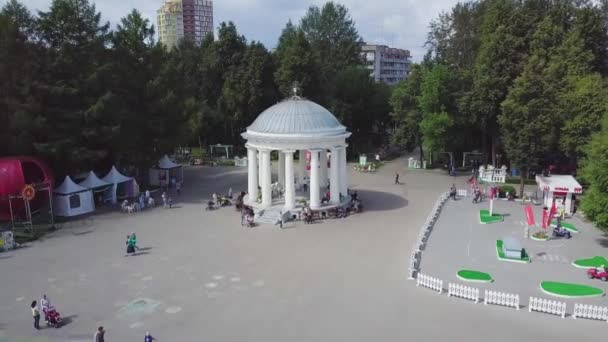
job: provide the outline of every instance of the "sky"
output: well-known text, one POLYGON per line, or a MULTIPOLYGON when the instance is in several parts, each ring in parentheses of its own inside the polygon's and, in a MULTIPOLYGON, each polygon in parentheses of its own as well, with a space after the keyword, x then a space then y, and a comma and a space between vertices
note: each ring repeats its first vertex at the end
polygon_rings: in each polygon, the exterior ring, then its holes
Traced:
MULTIPOLYGON (((450 10, 459 0, 336 0, 348 8, 361 37, 368 43, 384 44, 393 47, 410 50, 414 61, 420 61, 426 52, 424 46, 430 21, 438 17, 439 13, 450 10)), ((289 19, 297 24, 310 5, 322 6, 325 0, 214 0, 214 24, 216 28, 221 21, 233 21, 239 32, 249 40, 261 41, 268 49, 275 48, 280 33, 289 19)), ((154 24, 156 23, 156 11, 164 0, 89 0, 96 4, 104 19, 111 22, 113 26, 135 7, 154 24)), ((51 0, 21 0, 29 9, 46 11, 50 7, 51 0)), ((0 5, 4 3, 8 0, 0 0, 0 5)))

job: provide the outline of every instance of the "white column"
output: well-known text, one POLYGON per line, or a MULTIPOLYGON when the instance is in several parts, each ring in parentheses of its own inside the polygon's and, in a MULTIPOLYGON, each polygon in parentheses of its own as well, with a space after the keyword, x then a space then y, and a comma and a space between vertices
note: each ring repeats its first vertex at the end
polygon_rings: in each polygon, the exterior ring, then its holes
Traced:
POLYGON ((285 176, 285 209, 290 210, 295 208, 295 198, 294 177, 293 154, 295 151, 290 150, 286 150, 281 153, 282 155, 284 152, 285 176))
POLYGON ((263 180, 262 179, 263 174, 262 169, 262 155, 260 151, 258 151, 257 156, 258 177, 258 184, 261 188, 263 180))
POLYGON ((299 155, 298 176, 298 182, 300 185, 304 184, 304 178, 306 174, 306 150, 299 150, 299 155))
POLYGON ((311 162, 310 185, 310 205, 311 209, 320 209, 320 188, 319 155, 318 150, 311 150, 311 162))
POLYGON ((567 215, 572 215, 572 193, 568 193, 566 195, 565 205, 564 207, 566 216, 567 215))
POLYGON ((332 204, 338 204, 340 201, 339 195, 340 189, 340 161, 339 163, 340 149, 342 147, 334 147, 331 151, 330 174, 331 172, 330 187, 330 192, 331 200, 330 198, 332 204))
POLYGON ((281 152, 283 151, 279 151, 278 156, 278 183, 282 185, 284 188, 285 184, 285 155, 281 152))
POLYGON ((266 208, 271 206, 272 202, 271 181, 271 177, 270 150, 261 150, 261 159, 260 170, 262 173, 262 186, 261 184, 262 192, 262 207, 266 208))
POLYGON ((328 177, 327 158, 327 153, 326 149, 323 149, 320 153, 320 186, 325 187, 328 185, 327 181, 328 177))
POLYGON ((257 149, 249 147, 248 150, 248 199, 250 204, 254 204, 257 198, 258 186, 258 176, 257 149))
POLYGON ((347 195, 348 182, 347 181, 347 169, 346 146, 344 146, 344 148, 340 150, 340 163, 339 161, 340 167, 340 193, 344 196, 346 197, 347 195))

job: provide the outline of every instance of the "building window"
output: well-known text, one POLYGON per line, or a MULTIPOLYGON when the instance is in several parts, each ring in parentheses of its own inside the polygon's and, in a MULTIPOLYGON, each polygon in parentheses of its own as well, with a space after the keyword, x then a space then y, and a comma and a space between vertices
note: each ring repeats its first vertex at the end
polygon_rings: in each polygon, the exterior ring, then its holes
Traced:
POLYGON ((71 209, 79 208, 81 206, 79 194, 74 194, 69 197, 70 210, 71 209))

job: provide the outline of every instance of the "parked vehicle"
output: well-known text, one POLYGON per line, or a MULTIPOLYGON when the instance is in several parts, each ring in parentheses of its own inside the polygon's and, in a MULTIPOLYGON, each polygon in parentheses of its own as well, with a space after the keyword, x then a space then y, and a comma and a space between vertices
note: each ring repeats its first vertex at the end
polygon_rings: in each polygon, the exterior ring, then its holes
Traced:
POLYGON ((608 281, 608 272, 605 267, 600 267, 596 268, 588 269, 587 274, 590 279, 600 279, 603 281, 608 281))

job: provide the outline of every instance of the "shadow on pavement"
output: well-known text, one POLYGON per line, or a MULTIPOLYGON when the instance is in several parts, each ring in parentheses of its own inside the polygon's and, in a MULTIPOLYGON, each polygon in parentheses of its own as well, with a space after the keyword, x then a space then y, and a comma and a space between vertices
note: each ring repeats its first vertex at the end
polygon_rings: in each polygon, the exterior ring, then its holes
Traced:
POLYGON ((400 196, 391 193, 385 192, 376 191, 368 190, 356 190, 358 194, 360 199, 363 201, 364 211, 385 211, 394 210, 406 207, 408 204, 408 200, 400 196))

